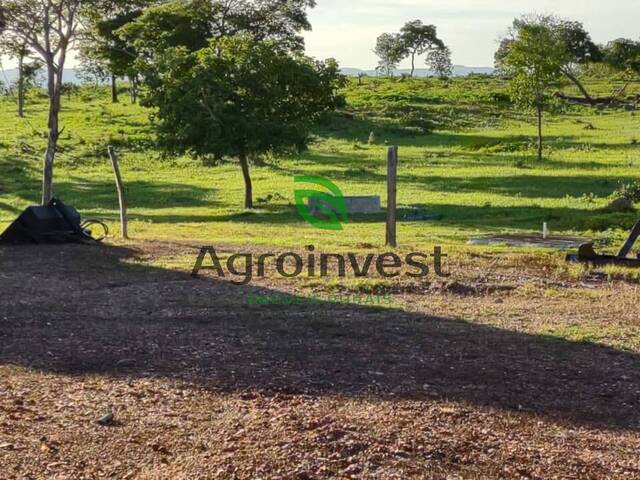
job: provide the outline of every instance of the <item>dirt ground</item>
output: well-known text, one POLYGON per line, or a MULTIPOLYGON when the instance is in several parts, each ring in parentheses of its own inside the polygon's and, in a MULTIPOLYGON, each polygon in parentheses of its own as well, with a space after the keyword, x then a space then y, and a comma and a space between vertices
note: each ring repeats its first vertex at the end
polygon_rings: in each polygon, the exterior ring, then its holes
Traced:
POLYGON ((191 278, 189 261, 176 271, 154 266, 164 257, 196 259, 193 246, 148 241, 132 245, 23 247, 0 247, 0 479, 183 479, 206 478, 233 479, 423 478, 444 479, 640 479, 640 379, 638 285, 611 281, 598 276, 584 280, 568 280, 531 256, 470 255, 453 260, 450 279, 418 282, 398 289, 395 306, 389 308, 349 305, 247 305, 246 296, 255 292, 291 292, 304 285, 271 278, 240 287, 211 277, 191 278), (598 341, 576 342, 570 336, 591 331, 598 341))

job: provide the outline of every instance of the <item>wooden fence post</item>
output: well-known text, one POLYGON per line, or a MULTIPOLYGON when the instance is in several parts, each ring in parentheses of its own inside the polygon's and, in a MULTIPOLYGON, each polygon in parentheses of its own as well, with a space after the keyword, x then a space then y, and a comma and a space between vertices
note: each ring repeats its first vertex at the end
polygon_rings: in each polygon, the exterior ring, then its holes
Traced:
POLYGON ((386 246, 397 247, 397 239, 396 235, 397 231, 396 222, 397 196, 397 177, 398 155, 398 146, 390 146, 388 152, 388 163, 387 186, 387 214, 386 237, 386 246))
POLYGON ((117 155, 112 146, 108 146, 108 152, 114 172, 119 203, 120 210, 121 232, 122 239, 128 239, 128 227, 127 206, 123 183, 119 167, 117 155))

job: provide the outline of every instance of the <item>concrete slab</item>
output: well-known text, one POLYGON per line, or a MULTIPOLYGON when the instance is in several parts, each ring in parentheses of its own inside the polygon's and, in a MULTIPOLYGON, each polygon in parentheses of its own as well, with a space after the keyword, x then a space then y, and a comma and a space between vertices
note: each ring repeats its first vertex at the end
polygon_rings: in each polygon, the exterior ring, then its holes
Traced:
MULTIPOLYGON (((378 214, 383 212, 380 196, 346 196, 344 197, 347 208, 348 214, 378 214)), ((310 198, 308 206, 312 215, 316 215, 320 213, 320 208, 319 206, 322 201, 314 198, 310 198)))

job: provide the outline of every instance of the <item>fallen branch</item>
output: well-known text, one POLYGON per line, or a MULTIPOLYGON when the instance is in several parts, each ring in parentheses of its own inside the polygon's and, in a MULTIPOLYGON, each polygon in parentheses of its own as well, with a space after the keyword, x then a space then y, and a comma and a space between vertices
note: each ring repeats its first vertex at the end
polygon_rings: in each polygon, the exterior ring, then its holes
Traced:
POLYGON ((560 99, 568 102, 573 104, 577 104, 591 106, 617 106, 621 103, 614 97, 604 97, 587 99, 583 97, 578 97, 566 95, 561 92, 557 92, 556 97, 560 99))

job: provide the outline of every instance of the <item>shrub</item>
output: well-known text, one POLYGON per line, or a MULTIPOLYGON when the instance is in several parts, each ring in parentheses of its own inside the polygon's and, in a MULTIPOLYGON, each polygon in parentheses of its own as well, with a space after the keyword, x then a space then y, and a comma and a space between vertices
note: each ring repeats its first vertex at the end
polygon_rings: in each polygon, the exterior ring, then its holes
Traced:
POLYGON ((640 181, 631 181, 633 182, 625 183, 621 182, 616 190, 613 195, 618 198, 624 198, 629 200, 635 203, 640 202, 640 181))

